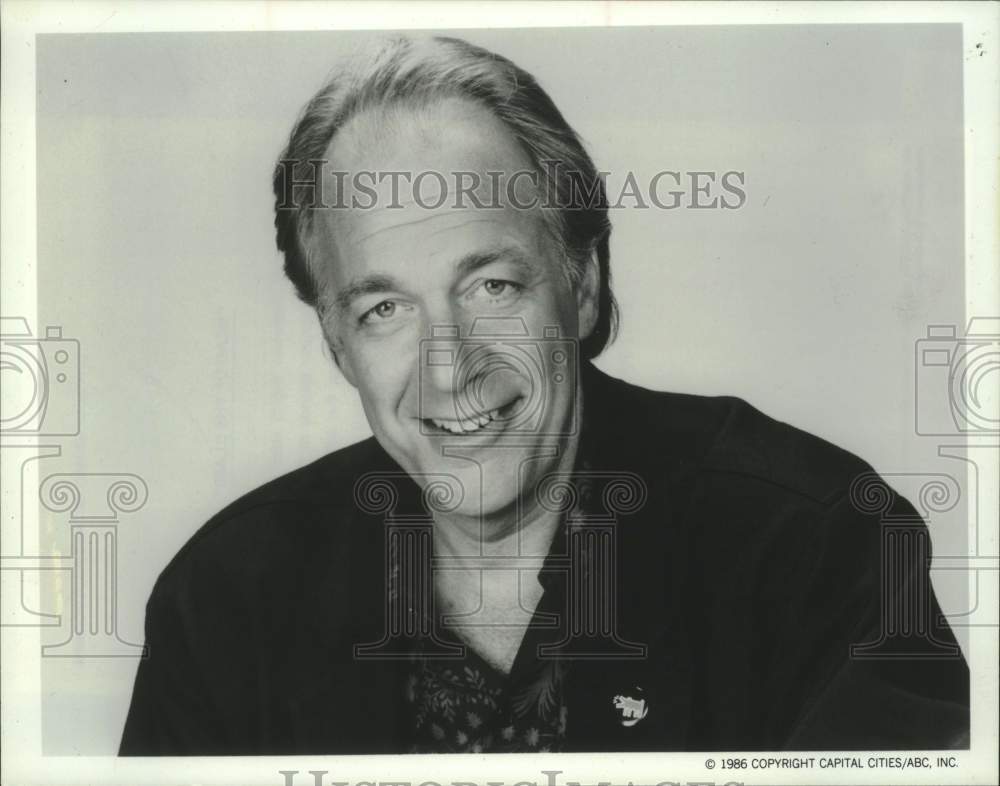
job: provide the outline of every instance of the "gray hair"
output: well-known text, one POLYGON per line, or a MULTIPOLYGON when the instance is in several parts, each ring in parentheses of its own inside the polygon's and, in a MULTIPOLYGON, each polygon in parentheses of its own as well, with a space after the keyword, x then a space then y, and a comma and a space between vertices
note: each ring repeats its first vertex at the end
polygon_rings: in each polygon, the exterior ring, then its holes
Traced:
POLYGON ((402 105, 423 107, 437 99, 463 98, 486 108, 503 123, 523 149, 537 172, 548 203, 559 207, 542 211, 563 249, 569 279, 576 284, 593 255, 599 267, 598 317, 593 332, 581 340, 581 354, 588 359, 597 356, 616 335, 619 311, 610 287, 609 252, 610 223, 604 183, 578 136, 533 77, 507 59, 459 39, 440 37, 415 39, 400 37, 387 40, 367 55, 336 73, 307 104, 299 117, 273 175, 277 248, 284 254, 284 270, 302 300, 318 309, 321 292, 308 248, 314 208, 306 207, 316 164, 322 161, 337 132, 352 118, 370 109, 402 105), (287 177, 292 175, 290 208, 287 177))

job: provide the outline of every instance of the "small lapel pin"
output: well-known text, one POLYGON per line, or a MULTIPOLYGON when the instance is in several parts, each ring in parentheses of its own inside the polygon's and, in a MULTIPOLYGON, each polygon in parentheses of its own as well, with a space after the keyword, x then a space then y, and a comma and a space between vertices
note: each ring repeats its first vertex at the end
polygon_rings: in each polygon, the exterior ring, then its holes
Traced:
POLYGON ((636 687, 632 693, 636 694, 639 698, 619 694, 614 696, 612 701, 619 714, 619 719, 622 726, 629 727, 634 726, 648 714, 648 707, 641 688, 636 687))

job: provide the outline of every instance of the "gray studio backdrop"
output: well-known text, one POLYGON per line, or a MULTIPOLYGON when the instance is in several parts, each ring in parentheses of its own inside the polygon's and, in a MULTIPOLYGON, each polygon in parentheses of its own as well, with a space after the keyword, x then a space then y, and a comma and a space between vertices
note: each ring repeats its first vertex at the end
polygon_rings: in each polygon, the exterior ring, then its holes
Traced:
MULTIPOLYGON (((614 216, 613 275, 624 318, 620 339, 598 362, 611 373, 656 389, 742 396, 762 410, 862 455, 882 473, 962 474, 960 463, 936 456, 938 441, 917 434, 914 425, 915 344, 932 324, 964 324, 962 86, 960 27, 876 25, 463 31, 457 34, 502 53, 535 74, 585 140, 600 169, 646 178, 662 170, 745 171, 746 203, 741 210, 617 210, 614 216)), ((357 45, 362 34, 302 33, 47 35, 38 37, 37 160, 39 324, 79 341, 81 421, 79 435, 58 439, 63 453, 38 461, 39 476, 87 473, 91 500, 42 516, 42 550, 70 556, 72 527, 87 524, 82 508, 108 506, 102 488, 119 475, 141 477, 149 497, 112 511, 118 562, 96 566, 117 580, 117 606, 100 622, 124 642, 106 657, 74 657, 74 641, 41 660, 45 754, 107 754, 116 750, 137 662, 126 642, 141 643, 145 601, 159 572, 199 525, 231 499, 277 475, 369 434, 358 400, 328 359, 313 314, 294 298, 274 246, 270 174, 294 118, 342 52, 357 45)), ((93 609, 71 608, 73 572, 46 573, 42 610, 62 615, 43 640, 58 645, 93 609)), ((965 555, 964 504, 930 520, 937 554, 965 555)), ((934 577, 947 612, 966 610, 965 576, 934 577)))

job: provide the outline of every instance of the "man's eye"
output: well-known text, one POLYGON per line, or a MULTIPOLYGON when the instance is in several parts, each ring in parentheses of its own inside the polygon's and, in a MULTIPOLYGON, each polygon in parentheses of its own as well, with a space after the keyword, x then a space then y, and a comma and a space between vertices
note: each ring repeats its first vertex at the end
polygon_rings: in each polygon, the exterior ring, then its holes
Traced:
POLYGON ((391 318, 396 313, 397 304, 393 301, 386 300, 379 303, 362 315, 360 321, 363 323, 372 321, 374 319, 386 320, 391 318))
POLYGON ((487 295, 491 297, 499 297, 504 295, 513 294, 519 286, 513 282, 509 281, 494 279, 489 279, 483 282, 483 288, 487 295))

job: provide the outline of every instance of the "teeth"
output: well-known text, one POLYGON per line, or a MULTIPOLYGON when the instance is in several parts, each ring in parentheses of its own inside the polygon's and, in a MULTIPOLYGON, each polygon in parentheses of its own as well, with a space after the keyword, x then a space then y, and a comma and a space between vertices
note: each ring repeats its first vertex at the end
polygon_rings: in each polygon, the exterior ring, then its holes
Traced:
POLYGON ((431 422, 436 426, 452 433, 459 434, 468 433, 479 430, 499 417, 499 410, 495 409, 487 413, 482 414, 470 419, 454 420, 446 420, 430 418, 431 422))

